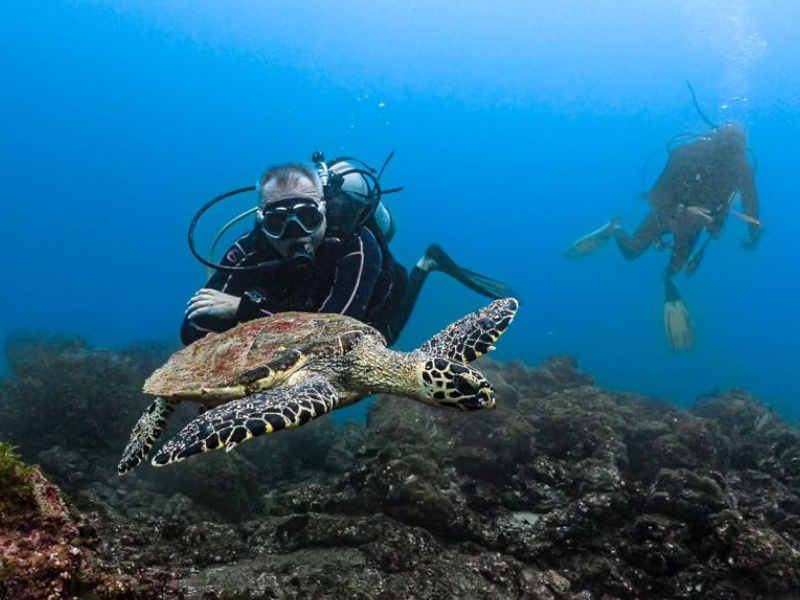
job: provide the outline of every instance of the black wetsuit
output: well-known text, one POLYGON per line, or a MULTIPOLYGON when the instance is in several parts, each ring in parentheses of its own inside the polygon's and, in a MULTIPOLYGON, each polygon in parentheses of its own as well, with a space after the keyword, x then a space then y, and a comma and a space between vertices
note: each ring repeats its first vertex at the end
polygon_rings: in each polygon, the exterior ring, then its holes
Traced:
MULTIPOLYGON (((668 233, 673 235, 671 259, 664 274, 668 287, 674 291, 670 279, 685 266, 703 230, 707 229, 713 238, 721 233, 729 211, 728 199, 735 190, 740 192, 745 215, 758 219, 759 204, 752 168, 746 158, 744 144, 735 151, 722 152, 711 139, 703 138, 695 142, 678 147, 671 151, 666 167, 646 197, 653 209, 631 236, 620 229, 614 230, 614 238, 626 259, 635 259, 668 233), (693 207, 707 210, 711 220, 699 217, 688 209, 693 207)), ((750 238, 755 242, 759 233, 758 226, 750 224, 750 238)))
MULTIPOLYGON (((358 232, 344 238, 326 238, 316 250, 313 262, 306 267, 296 267, 288 262, 277 267, 245 272, 228 272, 218 269, 204 287, 218 290, 242 298, 235 319, 227 320, 209 316, 201 316, 195 319, 184 318, 181 330, 181 339, 186 345, 212 332, 223 332, 239 323, 281 312, 293 310, 344 314, 372 324, 393 341, 395 336, 390 330, 391 307, 398 305, 398 293, 402 294, 405 282, 398 270, 398 266, 369 229, 362 227, 358 232)), ((228 266, 247 266, 280 258, 277 252, 268 242, 260 231, 255 230, 238 239, 225 254, 221 264, 228 266)))
POLYGON ((397 339, 407 323, 428 273, 416 267, 412 269, 410 277, 404 267, 394 259, 389 251, 384 249, 384 265, 366 316, 365 321, 378 329, 386 338, 389 345, 393 344, 397 339))

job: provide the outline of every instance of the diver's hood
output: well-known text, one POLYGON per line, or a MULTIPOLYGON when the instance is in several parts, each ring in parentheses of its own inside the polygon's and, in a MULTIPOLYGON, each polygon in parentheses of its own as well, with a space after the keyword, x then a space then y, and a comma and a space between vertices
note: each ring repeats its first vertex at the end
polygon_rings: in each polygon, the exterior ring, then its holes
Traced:
POLYGON ((721 147, 730 149, 739 148, 743 151, 747 147, 746 134, 743 128, 737 124, 730 122, 726 122, 714 131, 713 138, 716 143, 721 147))

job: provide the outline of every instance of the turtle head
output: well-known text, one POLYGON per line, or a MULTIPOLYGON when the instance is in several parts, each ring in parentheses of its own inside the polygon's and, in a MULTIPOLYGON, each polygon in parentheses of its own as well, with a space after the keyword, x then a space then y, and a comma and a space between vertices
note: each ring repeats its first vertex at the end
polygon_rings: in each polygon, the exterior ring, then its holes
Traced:
POLYGON ((471 411, 491 408, 495 408, 495 392, 492 386, 480 372, 461 363, 442 357, 429 357, 418 366, 419 388, 421 393, 419 399, 427 403, 460 410, 471 411))

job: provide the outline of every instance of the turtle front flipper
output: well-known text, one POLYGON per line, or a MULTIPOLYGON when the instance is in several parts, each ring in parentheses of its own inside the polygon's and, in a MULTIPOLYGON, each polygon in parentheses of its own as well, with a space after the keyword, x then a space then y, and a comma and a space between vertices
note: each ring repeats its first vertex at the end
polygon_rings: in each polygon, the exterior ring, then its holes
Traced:
POLYGON ((124 474, 139 465, 147 456, 154 443, 160 436, 166 424, 167 420, 178 404, 179 400, 157 397, 145 411, 138 420, 131 434, 130 440, 127 444, 117 468, 120 475, 124 474))
POLYGON ((312 376, 303 380, 300 384, 253 394, 241 399, 229 402, 204 413, 192 421, 172 439, 168 441, 151 461, 152 466, 162 466, 183 460, 193 455, 216 449, 232 450, 238 444, 258 436, 299 426, 336 408, 339 402, 338 392, 328 380, 320 376, 312 376))
POLYGON ((433 356, 443 356, 467 364, 494 349, 493 343, 499 338, 514 318, 519 306, 518 300, 512 298, 504 298, 495 301, 482 309, 460 319, 437 334, 421 347, 420 351, 433 356))

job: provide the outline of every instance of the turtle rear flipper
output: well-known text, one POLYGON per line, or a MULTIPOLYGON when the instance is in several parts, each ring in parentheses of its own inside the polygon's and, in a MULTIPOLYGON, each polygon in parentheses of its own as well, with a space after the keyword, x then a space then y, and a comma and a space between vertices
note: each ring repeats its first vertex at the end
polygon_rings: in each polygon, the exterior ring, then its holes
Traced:
POLYGON ((117 468, 120 475, 124 474, 139 465, 147 456, 154 443, 160 436, 166 424, 167 420, 178 404, 179 400, 157 397, 140 417, 135 426, 117 468))
POLYGON ((514 318, 519 306, 518 300, 511 298, 504 298, 495 301, 482 309, 460 319, 437 334, 422 346, 420 350, 429 355, 446 357, 467 364, 488 352, 494 349, 493 343, 499 338, 514 318))
POLYGON ((328 380, 321 376, 310 376, 298 385, 252 394, 244 398, 229 402, 204 413, 192 421, 172 439, 168 441, 151 461, 152 466, 162 466, 183 460, 193 455, 216 449, 232 450, 238 444, 258 436, 303 425, 310 420, 328 413, 338 405, 339 399, 338 393, 328 380))

